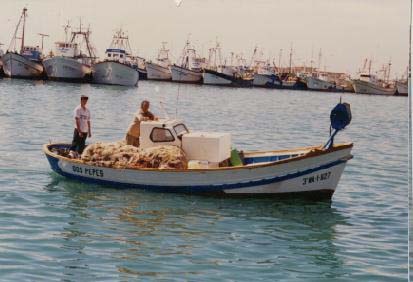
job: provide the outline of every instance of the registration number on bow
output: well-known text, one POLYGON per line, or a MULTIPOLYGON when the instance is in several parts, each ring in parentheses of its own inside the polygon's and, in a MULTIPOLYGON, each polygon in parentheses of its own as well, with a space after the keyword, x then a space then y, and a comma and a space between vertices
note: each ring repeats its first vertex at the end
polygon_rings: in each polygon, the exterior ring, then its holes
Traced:
POLYGON ((317 182, 324 181, 330 178, 331 174, 331 172, 329 171, 324 173, 323 173, 307 177, 303 178, 303 182, 302 185, 312 184, 313 183, 317 182))

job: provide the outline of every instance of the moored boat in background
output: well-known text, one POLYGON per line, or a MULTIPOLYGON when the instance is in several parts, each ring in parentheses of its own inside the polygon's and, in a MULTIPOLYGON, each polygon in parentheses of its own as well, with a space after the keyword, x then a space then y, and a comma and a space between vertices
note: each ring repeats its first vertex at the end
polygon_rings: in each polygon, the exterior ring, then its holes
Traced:
POLYGON ((82 27, 80 23, 79 31, 71 31, 71 39, 68 41, 68 33, 69 25, 65 25, 65 41, 55 42, 55 53, 42 61, 49 79, 53 80, 77 82, 90 81, 91 79, 92 65, 96 59, 94 49, 90 42, 90 29, 82 30, 82 27))
POLYGON ((325 91, 336 91, 336 84, 327 80, 324 76, 315 73, 315 74, 310 75, 305 77, 305 81, 307 85, 308 90, 325 91))
POLYGON ((398 80, 400 81, 396 81, 396 94, 394 95, 401 96, 408 96, 408 84, 407 80, 403 81, 404 80, 398 80))
POLYGON ((158 55, 155 62, 146 62, 147 78, 147 79, 154 80, 171 80, 172 78, 170 67, 171 63, 169 57, 169 51, 166 47, 166 42, 162 42, 162 46, 160 50, 158 51, 158 55))
POLYGON ((6 76, 10 77, 19 78, 27 78, 38 79, 44 77, 44 69, 42 63, 42 50, 37 46, 25 46, 25 26, 27 14, 27 10, 28 9, 24 8, 21 16, 17 25, 12 39, 6 54, 2 55, 3 70, 6 76), (18 39, 21 39, 20 49, 18 53, 16 44, 18 39), (22 32, 21 37, 18 38, 17 35, 20 26, 22 26, 22 32))
POLYGON ((111 45, 105 52, 105 60, 94 64, 92 68, 93 82, 99 84, 103 84, 127 86, 137 86, 139 79, 139 73, 134 64, 134 59, 131 54, 131 50, 128 38, 120 28, 114 35, 111 45))
POLYGON ((188 39, 184 48, 181 61, 181 63, 179 66, 175 64, 171 66, 171 71, 172 81, 176 82, 195 83, 202 83, 202 69, 206 64, 205 59, 197 57, 196 51, 191 45, 188 39))
POLYGON ((209 53, 208 64, 203 71, 203 84, 210 85, 224 86, 241 87, 252 87, 252 77, 248 77, 248 73, 242 72, 240 66, 231 67, 225 66, 222 61, 222 56, 220 44, 217 42, 215 47, 209 49, 209 53))
POLYGON ((361 73, 358 79, 351 80, 354 88, 355 93, 361 94, 382 95, 394 95, 396 91, 396 89, 388 84, 384 83, 384 82, 379 80, 376 75, 365 73, 361 73))
POLYGON ((376 74, 371 73, 372 60, 365 59, 362 69, 359 73, 359 79, 353 79, 352 82, 355 93, 361 94, 382 95, 393 95, 397 92, 395 86, 390 83, 390 71, 391 63, 389 62, 387 66, 383 66, 382 70, 379 71, 383 73, 381 80, 376 74))
MULTIPOLYGON (((0 49, 0 76, 1 78, 4 74, 3 69, 2 57, 4 54, 4 53, 2 49, 0 49)), ((0 48, 3 44, 0 43, 0 48)))

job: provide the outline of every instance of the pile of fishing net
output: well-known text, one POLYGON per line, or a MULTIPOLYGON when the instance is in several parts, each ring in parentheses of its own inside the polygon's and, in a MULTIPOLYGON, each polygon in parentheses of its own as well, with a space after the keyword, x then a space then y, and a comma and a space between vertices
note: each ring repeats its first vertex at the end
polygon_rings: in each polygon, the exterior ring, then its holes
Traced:
POLYGON ((147 148, 143 149, 129 145, 126 145, 124 141, 119 141, 112 143, 106 143, 100 142, 87 146, 81 156, 81 159, 86 163, 90 165, 118 168, 148 168, 171 169, 187 169, 187 160, 183 151, 177 146, 166 145, 147 148))

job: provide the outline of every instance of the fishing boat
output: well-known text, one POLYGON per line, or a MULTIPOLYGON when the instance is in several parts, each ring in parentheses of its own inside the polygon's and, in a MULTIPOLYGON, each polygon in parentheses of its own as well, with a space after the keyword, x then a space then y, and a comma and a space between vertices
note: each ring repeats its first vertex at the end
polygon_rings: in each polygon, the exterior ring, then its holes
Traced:
POLYGON ((191 45, 189 40, 187 40, 186 44, 183 50, 182 59, 180 65, 173 64, 171 67, 171 71, 172 81, 176 82, 197 83, 202 83, 202 69, 205 64, 205 59, 197 57, 196 51, 191 45))
POLYGON ((396 94, 394 95, 403 96, 408 96, 408 85, 407 81, 399 80, 400 81, 396 81, 396 94))
POLYGON ((279 77, 274 72, 267 70, 263 69, 259 69, 254 73, 253 86, 256 87, 279 88, 281 88, 282 84, 282 83, 279 77))
POLYGON ((147 78, 146 60, 144 58, 137 56, 130 55, 130 59, 132 60, 132 64, 134 68, 138 71, 139 75, 139 80, 146 80, 147 78))
POLYGON ((351 80, 354 88, 355 93, 361 94, 382 95, 394 95, 396 91, 396 89, 383 81, 378 79, 376 75, 368 73, 362 73, 360 74, 358 79, 351 80))
MULTIPOLYGON (((0 49, 0 77, 3 77, 4 74, 3 69, 2 57, 4 54, 3 50, 0 49)), ((0 48, 3 44, 0 43, 0 48)))
POLYGON ((319 73, 314 73, 310 75, 305 77, 305 81, 307 85, 308 90, 323 91, 336 91, 336 84, 333 82, 328 81, 328 78, 319 73))
POLYGON ((391 62, 389 62, 387 66, 383 66, 383 68, 377 73, 382 72, 383 76, 379 79, 378 75, 372 73, 372 60, 365 59, 362 69, 359 72, 359 79, 353 79, 352 82, 355 93, 361 94, 382 95, 394 95, 397 89, 389 82, 391 62))
POLYGON ((93 65, 92 70, 93 82, 99 84, 103 84, 127 86, 137 86, 139 78, 139 73, 136 66, 134 63, 135 59, 132 55, 128 37, 120 28, 114 35, 111 45, 105 52, 106 56, 104 60, 93 65))
POLYGON ((236 67, 226 67, 222 61, 222 56, 220 44, 217 42, 215 47, 209 49, 209 56, 208 63, 207 67, 203 71, 203 84, 208 85, 230 86, 237 87, 248 87, 252 86, 253 79, 247 76, 245 71, 244 73, 240 71, 240 68, 236 67))
POLYGON ((147 78, 147 79, 154 80, 171 80, 172 78, 170 67, 171 63, 169 57, 169 51, 166 47, 166 42, 162 42, 162 46, 160 50, 158 51, 158 55, 155 62, 146 62, 147 78))
POLYGON ((43 64, 48 77, 51 81, 52 80, 78 82, 91 81, 92 64, 96 61, 96 56, 93 48, 90 42, 90 36, 91 32, 90 29, 84 30, 81 24, 78 31, 72 31, 70 39, 68 38, 69 24, 64 26, 65 36, 65 40, 63 41, 55 42, 55 53, 43 60, 43 64))
POLYGON ((10 77, 19 78, 34 78, 32 79, 41 78, 44 76, 44 69, 42 63, 42 50, 40 50, 39 46, 25 46, 25 27, 27 14, 27 10, 25 7, 23 10, 7 52, 2 56, 3 70, 6 76, 10 77), (21 40, 20 49, 21 50, 17 51, 17 41, 19 38, 21 40), (21 35, 18 39, 17 35, 20 25, 22 28, 21 35))
POLYGON ((334 138, 338 132, 346 127, 351 121, 350 105, 340 102, 330 113, 331 125, 334 131, 325 145, 306 147, 287 150, 242 152, 231 149, 231 136, 227 133, 192 132, 188 130, 182 121, 174 119, 163 119, 156 121, 146 121, 141 123, 140 146, 144 148, 159 145, 173 145, 182 148, 189 161, 186 169, 134 168, 121 168, 92 165, 80 159, 71 159, 61 153, 69 148, 71 144, 53 143, 44 145, 43 150, 53 171, 61 175, 82 182, 99 184, 122 188, 134 188, 160 192, 231 195, 238 195, 245 196, 250 195, 259 196, 310 195, 319 198, 331 198, 334 193, 347 161, 351 159, 352 143, 334 144, 334 138))

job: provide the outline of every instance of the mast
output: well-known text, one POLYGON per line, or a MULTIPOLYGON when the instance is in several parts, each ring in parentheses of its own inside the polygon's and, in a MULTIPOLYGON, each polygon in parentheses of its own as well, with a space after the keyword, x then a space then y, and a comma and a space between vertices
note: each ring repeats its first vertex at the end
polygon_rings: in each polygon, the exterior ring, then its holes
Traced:
POLYGON ((279 53, 279 57, 278 68, 280 69, 279 72, 282 72, 281 66, 282 68, 281 64, 282 60, 282 53, 283 49, 280 49, 279 53))
POLYGON ((290 48, 289 63, 289 73, 292 73, 292 43, 290 48))
POLYGON ((320 48, 318 56, 318 71, 322 70, 321 69, 322 54, 322 49, 320 48))
POLYGON ((372 61, 370 58, 368 65, 368 73, 370 76, 371 72, 371 69, 372 61))
POLYGON ((22 15, 23 19, 22 37, 21 40, 21 48, 20 52, 23 53, 24 48, 25 32, 25 28, 26 18, 27 14, 26 16, 27 9, 28 8, 24 7, 22 15))
POLYGON ((69 22, 69 20, 66 25, 62 26, 64 27, 65 35, 65 43, 68 43, 68 31, 70 27, 69 22))
POLYGON ((49 35, 48 34, 38 33, 39 36, 41 36, 41 49, 43 52, 43 48, 44 44, 43 46, 44 41, 44 37, 49 37, 49 35))
POLYGON ((390 60, 388 64, 387 75, 387 80, 386 78, 387 82, 386 80, 387 84, 390 80, 390 74, 391 66, 392 64, 390 60))

